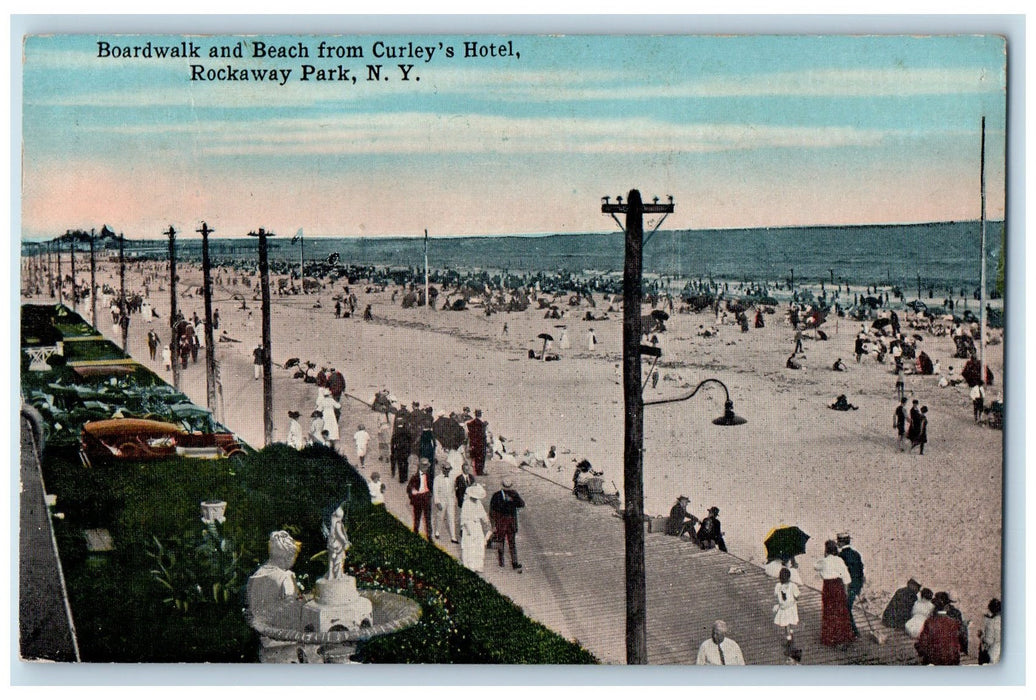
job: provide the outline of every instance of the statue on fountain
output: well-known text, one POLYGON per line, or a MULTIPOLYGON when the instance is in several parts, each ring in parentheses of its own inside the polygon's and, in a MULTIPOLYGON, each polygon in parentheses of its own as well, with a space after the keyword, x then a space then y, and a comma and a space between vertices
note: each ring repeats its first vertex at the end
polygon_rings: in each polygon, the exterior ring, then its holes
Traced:
POLYGON ((333 630, 354 630, 372 624, 372 607, 370 601, 359 594, 355 578, 345 573, 344 567, 346 554, 351 544, 346 531, 348 497, 331 514, 330 522, 321 527, 327 539, 328 573, 316 581, 314 599, 305 604, 302 614, 303 629, 323 633, 333 630))
POLYGON ((326 579, 331 580, 340 579, 345 576, 344 570, 345 556, 351 544, 344 526, 344 503, 334 511, 331 517, 330 526, 325 528, 325 533, 327 537, 327 547, 329 562, 329 569, 326 579))

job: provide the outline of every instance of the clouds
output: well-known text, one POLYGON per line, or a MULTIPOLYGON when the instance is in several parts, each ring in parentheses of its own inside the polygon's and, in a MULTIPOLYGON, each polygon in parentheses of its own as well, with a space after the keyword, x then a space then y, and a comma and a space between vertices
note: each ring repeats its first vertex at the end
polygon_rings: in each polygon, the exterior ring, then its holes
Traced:
POLYGON ((188 140, 196 153, 213 156, 398 155, 443 155, 486 153, 519 155, 531 153, 626 154, 712 152, 769 148, 809 148, 864 147, 878 145, 886 136, 886 132, 852 127, 782 127, 759 124, 681 124, 641 117, 606 119, 573 119, 562 117, 520 118, 473 113, 443 115, 429 112, 363 113, 326 117, 281 118, 236 121, 200 120, 187 124, 175 122, 87 127, 86 131, 133 139, 170 138, 188 140))
MULTIPOLYGON (((420 81, 365 80, 366 56, 350 64, 358 73, 357 83, 299 82, 299 60, 197 59, 208 66, 294 67, 286 84, 190 81, 192 60, 97 60, 95 36, 58 36, 26 43, 23 153, 26 227, 65 229, 83 219, 124 220, 143 230, 178 212, 225 212, 227 222, 251 226, 259 212, 281 227, 303 225, 294 212, 305 212, 314 235, 342 233, 336 222, 359 222, 367 232, 409 230, 423 217, 443 232, 543 232, 586 229, 600 222, 582 209, 584 202, 634 185, 696 203, 695 222, 717 226, 810 224, 960 218, 976 166, 979 117, 988 114, 992 142, 1003 140, 1006 77, 1002 43, 983 37, 518 37, 522 61, 414 61, 420 81), (517 202, 530 195, 556 200, 556 207, 534 209, 517 202), (422 212, 402 211, 388 194, 422 204, 422 212), (348 200, 327 201, 327 191, 349 192, 348 200)), ((991 148, 993 183, 1003 171, 1003 149, 991 148)), ((209 37, 198 42, 235 43, 243 37, 209 37)), ((373 38, 345 37, 341 41, 370 44, 373 38)), ((991 203, 1003 199, 991 187, 991 203)))

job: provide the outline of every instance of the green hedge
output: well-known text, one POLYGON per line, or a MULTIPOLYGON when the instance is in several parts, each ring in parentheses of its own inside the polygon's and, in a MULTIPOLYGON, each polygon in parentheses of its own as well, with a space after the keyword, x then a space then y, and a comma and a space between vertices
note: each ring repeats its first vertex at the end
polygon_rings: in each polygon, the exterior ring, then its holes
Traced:
POLYGON ((148 554, 156 538, 163 543, 200 530, 199 501, 214 498, 228 501, 225 533, 241 549, 241 582, 265 559, 269 532, 285 528, 304 544, 295 571, 305 585, 326 571, 326 558, 310 559, 325 548, 320 524, 349 492, 348 530, 353 544, 347 559, 363 584, 405 589, 422 603, 424 616, 418 626, 362 644, 357 654, 365 661, 387 663, 595 663, 591 654, 524 616, 520 608, 481 579, 369 501, 364 481, 341 456, 320 447, 298 452, 277 444, 260 452, 231 460, 169 460, 84 469, 71 449, 49 449, 44 468, 48 492, 58 495, 57 509, 66 517, 54 520, 83 660, 133 662, 256 662, 259 640, 243 620, 240 594, 227 604, 195 604, 185 614, 162 602, 167 593, 150 572, 155 564, 148 554), (88 554, 82 530, 101 527, 109 529, 115 544, 114 552, 88 554))

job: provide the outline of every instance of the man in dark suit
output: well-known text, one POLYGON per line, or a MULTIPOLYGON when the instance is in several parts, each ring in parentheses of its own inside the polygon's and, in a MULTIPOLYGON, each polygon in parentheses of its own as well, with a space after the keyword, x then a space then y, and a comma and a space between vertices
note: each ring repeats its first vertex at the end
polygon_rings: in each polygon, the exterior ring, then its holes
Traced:
POLYGON ((486 424, 482 419, 482 413, 480 409, 475 410, 475 417, 467 423, 468 441, 469 453, 472 463, 475 476, 482 476, 484 472, 486 453, 486 424))
POLYGON ((524 507, 525 503, 518 493, 511 488, 512 484, 510 480, 505 478, 502 482, 501 489, 494 493, 490 502, 490 518, 494 533, 494 539, 499 543, 498 556, 499 566, 504 567, 504 545, 506 540, 510 553, 512 568, 520 573, 523 569, 517 558, 515 537, 518 529, 517 518, 517 510, 524 507))
POLYGON ((839 548, 839 557, 843 559, 849 572, 851 580, 848 586, 848 605, 851 625, 855 635, 859 635, 853 614, 853 603, 861 591, 865 580, 864 575, 864 566, 860 554, 851 547, 851 538, 849 533, 844 532, 836 534, 836 542, 839 548))
POLYGON ((390 460, 392 474, 398 477, 399 483, 407 483, 409 475, 410 437, 405 415, 396 415, 390 440, 390 460))
POLYGON ((727 552, 720 521, 718 520, 719 508, 714 506, 709 509, 707 517, 702 520, 697 535, 698 542, 702 549, 710 549, 714 546, 723 552, 727 552))
POLYGON ((921 589, 921 584, 911 577, 905 587, 898 589, 883 612, 882 621, 885 626, 894 629, 902 629, 907 621, 911 616, 912 609, 918 598, 918 593, 921 589))
POLYGON ((433 477, 430 472, 430 464, 427 459, 421 458, 418 470, 408 481, 406 491, 411 503, 413 511, 413 530, 415 534, 419 532, 421 520, 424 520, 425 530, 427 539, 432 540, 431 521, 431 512, 433 477))
POLYGON ((455 493, 459 510, 463 505, 466 489, 476 482, 475 478, 472 474, 470 465, 464 464, 462 468, 462 473, 455 478, 454 485, 455 493))

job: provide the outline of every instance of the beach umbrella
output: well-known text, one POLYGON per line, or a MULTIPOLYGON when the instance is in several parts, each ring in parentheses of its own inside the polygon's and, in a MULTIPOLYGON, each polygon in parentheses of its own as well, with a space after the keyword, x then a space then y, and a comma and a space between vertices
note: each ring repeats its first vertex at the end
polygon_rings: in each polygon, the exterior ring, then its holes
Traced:
POLYGON ((553 336, 547 333, 540 333, 537 337, 544 340, 543 347, 541 352, 541 356, 545 359, 545 352, 548 342, 552 342, 554 340, 553 336))
POLYGON ((805 553, 805 546, 810 536, 802 531, 798 526, 778 526, 771 530, 763 542, 767 552, 767 558, 771 560, 776 559, 782 560, 791 558, 805 553))
POLYGON ((448 416, 441 416, 436 419, 432 425, 432 431, 437 441, 447 450, 455 450, 462 446, 466 440, 466 431, 458 422, 448 416))

